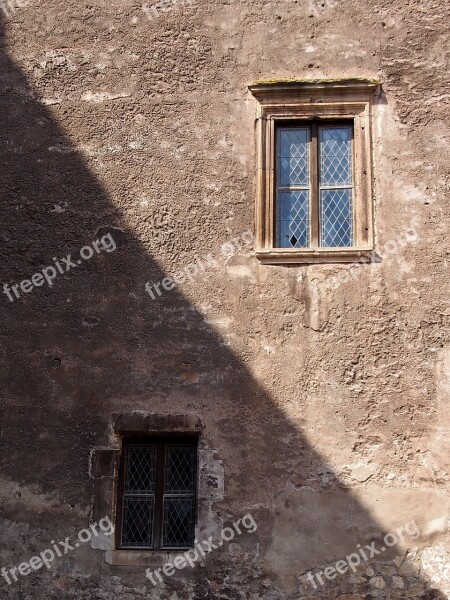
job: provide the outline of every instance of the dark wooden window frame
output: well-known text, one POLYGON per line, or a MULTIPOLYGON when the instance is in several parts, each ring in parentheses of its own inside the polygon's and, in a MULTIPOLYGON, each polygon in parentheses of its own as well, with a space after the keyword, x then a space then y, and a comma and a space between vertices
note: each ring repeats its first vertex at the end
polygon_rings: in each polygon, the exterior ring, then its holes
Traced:
POLYGON ((167 446, 191 447, 195 448, 196 465, 195 472, 194 507, 195 514, 194 519, 194 528, 197 521, 197 498, 198 476, 198 435, 173 435, 175 436, 159 435, 144 436, 133 435, 122 437, 122 448, 120 460, 117 494, 116 537, 116 548, 131 551, 153 550, 157 551, 176 550, 176 551, 189 549, 189 546, 183 547, 167 547, 162 545, 163 525, 163 507, 165 493, 164 489, 166 470, 167 446), (155 481, 153 535, 153 542, 151 546, 122 546, 123 508, 125 492, 126 448, 134 446, 155 447, 155 481))
POLYGON ((256 185, 255 230, 255 255, 263 264, 307 264, 329 262, 355 262, 361 257, 371 257, 374 251, 373 203, 372 180, 372 107, 379 83, 371 80, 343 80, 327 81, 312 81, 261 82, 249 86, 249 90, 257 100, 256 121, 257 176, 256 185), (353 246, 332 248, 313 246, 306 248, 279 248, 276 244, 276 159, 275 154, 276 126, 290 123, 302 128, 309 122, 326 123, 339 123, 353 121, 353 246))
MULTIPOLYGON (((309 248, 317 249, 321 248, 320 241, 320 128, 328 128, 351 127, 352 137, 352 184, 347 186, 352 188, 352 200, 353 224, 357 216, 354 198, 354 171, 355 155, 354 132, 354 123, 353 119, 340 120, 315 119, 311 120, 276 121, 275 126, 274 161, 274 190, 275 196, 273 204, 273 221, 275 225, 273 228, 273 238, 272 243, 274 248, 277 248, 277 214, 278 208, 276 194, 278 189, 277 176, 278 172, 277 163, 277 132, 278 128, 306 128, 310 130, 309 153, 309 173, 310 183, 309 188, 310 192, 309 205, 310 243, 309 248)), ((333 189, 341 187, 339 185, 331 186, 333 189)))

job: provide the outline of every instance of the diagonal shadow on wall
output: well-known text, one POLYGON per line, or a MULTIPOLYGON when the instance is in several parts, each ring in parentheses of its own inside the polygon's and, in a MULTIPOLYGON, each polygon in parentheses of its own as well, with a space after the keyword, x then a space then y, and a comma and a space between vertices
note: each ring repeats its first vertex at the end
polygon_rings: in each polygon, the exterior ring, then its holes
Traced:
MULTIPOLYGON (((17 564, 45 546, 49 539, 64 539, 69 527, 82 528, 92 506, 92 487, 87 468, 90 449, 107 443, 111 414, 117 410, 144 409, 159 412, 198 412, 204 417, 209 445, 217 450, 225 465, 226 496, 219 508, 225 518, 250 508, 260 526, 261 557, 277 588, 294 590, 292 582, 304 571, 341 559, 371 539, 381 543, 386 532, 351 489, 342 483, 302 433, 301 428, 283 412, 233 351, 179 288, 166 293, 161 300, 152 302, 143 290, 145 281, 160 281, 166 276, 155 257, 144 247, 83 156, 58 123, 53 111, 41 100, 6 50, 6 41, 3 37, 0 59, 0 169, 2 212, 1 282, 17 283, 71 252, 75 256, 79 249, 107 232, 113 232, 118 248, 115 252, 101 254, 55 278, 52 288, 45 284, 11 302, 2 294, 2 428, 1 432, 4 496, 1 515, 4 522, 2 564, 17 564)), ((195 598, 241 597, 225 578, 226 570, 211 566, 207 578, 199 572, 195 598), (216 577, 223 584, 214 590, 209 583, 216 577)), ((39 572, 20 581, 20 589, 37 597, 86 597, 71 589, 39 572)), ((343 575, 341 589, 349 594, 375 591, 367 578, 357 581, 343 575)), ((424 599, 445 597, 416 574, 409 575, 424 599)), ((92 573, 101 571, 104 582, 114 574, 99 555, 92 573)), ((406 597, 407 588, 392 593, 378 589, 376 597, 406 597)), ((252 587, 262 598, 265 592, 260 580, 252 587)), ((81 558, 79 568, 89 574, 89 567, 81 558)), ((387 586, 393 571, 386 571, 387 586)), ((316 597, 329 597, 319 589, 316 597)))

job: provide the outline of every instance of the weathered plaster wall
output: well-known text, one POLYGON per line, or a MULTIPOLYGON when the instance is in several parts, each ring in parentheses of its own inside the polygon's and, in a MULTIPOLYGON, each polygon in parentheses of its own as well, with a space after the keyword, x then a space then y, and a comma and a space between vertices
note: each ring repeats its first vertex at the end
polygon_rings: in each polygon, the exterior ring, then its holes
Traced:
POLYGON ((448 397, 450 309, 448 290, 449 145, 448 10, 442 2, 344 1, 306 4, 302 1, 179 2, 150 21, 139 4, 120 0, 64 3, 36 0, 0 16, 0 163, 2 214, 1 282, 17 283, 111 230, 119 248, 103 253, 12 302, 2 296, 1 565, 14 566, 84 528, 93 517, 94 481, 88 474, 92 449, 118 447, 112 433, 112 414, 134 410, 160 414, 197 414, 203 419, 203 452, 223 467, 224 496, 213 503, 212 518, 229 524, 250 511, 259 525, 256 534, 241 536, 195 571, 185 570, 154 590, 141 568, 110 566, 103 552, 86 545, 56 561, 51 571, 39 571, 2 588, 1 599, 256 599, 450 597, 450 578, 445 568, 450 549, 447 525, 449 510, 448 397), (382 261, 369 265, 261 266, 247 247, 225 262, 220 245, 252 227, 255 186, 254 124, 255 102, 246 89, 250 81, 284 77, 378 77, 383 91, 374 110, 374 196, 376 249, 382 261), (386 554, 318 590, 304 587, 304 571, 321 569, 414 518, 422 535, 395 548, 395 562, 386 554), (211 252, 220 264, 153 301, 143 288, 146 281, 157 281, 211 252))

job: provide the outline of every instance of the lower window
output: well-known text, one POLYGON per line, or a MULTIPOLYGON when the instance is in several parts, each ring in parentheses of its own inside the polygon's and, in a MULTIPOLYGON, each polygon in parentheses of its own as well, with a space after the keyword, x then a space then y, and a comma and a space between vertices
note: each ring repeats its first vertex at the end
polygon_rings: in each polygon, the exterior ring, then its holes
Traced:
POLYGON ((142 438, 131 437, 124 438, 120 472, 118 499, 118 547, 124 549, 151 549, 155 550, 176 549, 186 549, 193 546, 195 533, 197 464, 197 439, 192 437, 156 438, 142 438))

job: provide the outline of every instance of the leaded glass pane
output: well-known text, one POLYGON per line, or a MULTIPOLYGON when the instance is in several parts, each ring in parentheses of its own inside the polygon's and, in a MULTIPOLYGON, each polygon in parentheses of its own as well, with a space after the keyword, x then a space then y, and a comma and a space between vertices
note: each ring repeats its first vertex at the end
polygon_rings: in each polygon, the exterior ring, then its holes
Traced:
POLYGON ((178 497, 167 497, 164 501, 163 545, 163 547, 170 548, 185 548, 193 545, 194 537, 195 512, 194 507, 194 498, 178 497))
POLYGON ((155 447, 133 447, 126 447, 125 492, 131 492, 137 494, 150 494, 154 493, 155 481, 155 447))
POLYGON ((305 186, 309 186, 309 129, 303 128, 279 128, 277 136, 277 187, 305 186))
POLYGON ((277 204, 278 212, 278 247, 285 248, 300 248, 309 246, 309 190, 298 190, 296 191, 279 191, 277 204))
POLYGON ((167 448, 166 484, 165 489, 165 493, 191 493, 195 492, 196 454, 196 449, 192 447, 179 447, 176 446, 167 448))
POLYGON ((154 501, 153 497, 131 496, 125 496, 123 504, 123 520, 121 545, 128 547, 151 547, 153 540, 153 515, 154 501))
POLYGON ((320 128, 320 185, 328 186, 350 184, 352 183, 352 128, 349 126, 340 127, 320 128))
POLYGON ((347 247, 352 246, 353 242, 352 189, 335 189, 333 190, 320 190, 320 197, 321 244, 322 247, 347 247))

